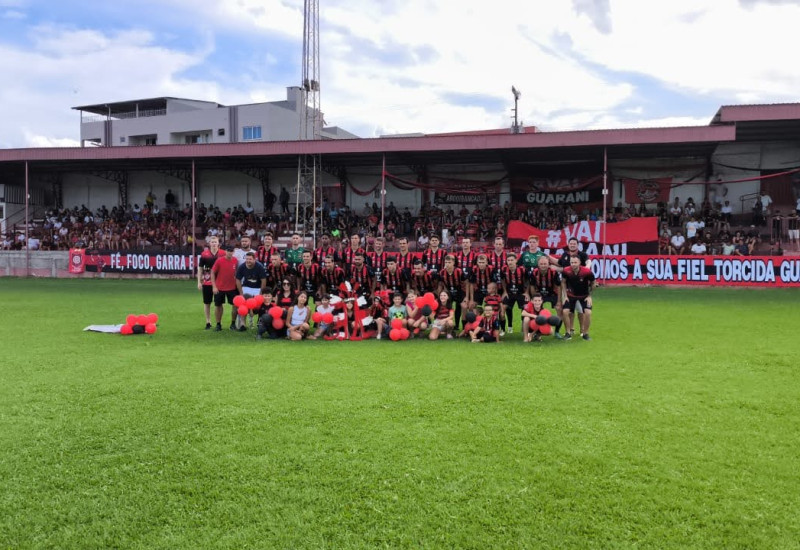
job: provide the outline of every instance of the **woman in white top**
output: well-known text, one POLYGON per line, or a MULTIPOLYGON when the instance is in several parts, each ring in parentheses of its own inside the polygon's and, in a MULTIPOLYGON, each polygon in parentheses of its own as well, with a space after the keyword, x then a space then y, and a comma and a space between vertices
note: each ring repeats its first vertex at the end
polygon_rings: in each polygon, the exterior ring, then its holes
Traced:
POLYGON ((287 335, 290 340, 300 340, 304 338, 308 332, 310 327, 309 323, 310 315, 309 307, 307 306, 308 296, 306 292, 302 291, 296 296, 296 305, 289 307, 287 314, 287 318, 289 325, 287 328, 287 335))

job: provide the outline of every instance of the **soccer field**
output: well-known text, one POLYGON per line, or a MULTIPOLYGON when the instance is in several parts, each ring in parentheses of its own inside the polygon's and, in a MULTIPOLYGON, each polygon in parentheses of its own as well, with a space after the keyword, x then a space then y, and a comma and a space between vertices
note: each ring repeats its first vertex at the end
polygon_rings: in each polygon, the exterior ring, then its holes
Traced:
POLYGON ((500 344, 472 344, 466 341, 256 342, 251 333, 205 332, 200 295, 191 281, 63 280, 0 279, 2 358, 0 369, 0 548, 611 548, 797 548, 800 540, 800 373, 797 360, 800 295, 799 290, 598 288, 590 343, 579 340, 522 344, 519 330, 500 344), (127 314, 151 312, 161 316, 156 335, 124 336, 81 332, 86 325, 123 323, 127 314))

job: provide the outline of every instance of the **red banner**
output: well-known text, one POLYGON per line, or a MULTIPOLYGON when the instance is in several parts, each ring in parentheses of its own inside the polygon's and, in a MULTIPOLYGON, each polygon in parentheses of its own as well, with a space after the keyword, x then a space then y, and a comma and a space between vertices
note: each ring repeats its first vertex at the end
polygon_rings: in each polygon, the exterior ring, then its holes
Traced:
POLYGON ((509 222, 507 235, 510 240, 515 239, 522 241, 526 240, 531 235, 538 235, 541 247, 553 250, 566 247, 568 240, 573 237, 577 238, 579 242, 612 245, 618 245, 626 243, 638 243, 657 244, 658 236, 658 219, 654 217, 632 218, 625 221, 607 224, 602 222, 582 221, 558 230, 539 230, 528 224, 516 220, 509 222), (605 235, 602 233, 605 224, 605 235))
POLYGON ((626 202, 630 204, 654 204, 660 202, 668 203, 672 178, 649 179, 642 180, 623 178, 626 202))
POLYGON ((607 256, 592 259, 592 269, 597 279, 605 284, 616 285, 681 285, 775 287, 800 287, 800 257, 750 256, 656 256, 607 256))
POLYGON ((69 273, 75 274, 79 274, 85 272, 85 253, 83 249, 74 248, 69 250, 69 273))

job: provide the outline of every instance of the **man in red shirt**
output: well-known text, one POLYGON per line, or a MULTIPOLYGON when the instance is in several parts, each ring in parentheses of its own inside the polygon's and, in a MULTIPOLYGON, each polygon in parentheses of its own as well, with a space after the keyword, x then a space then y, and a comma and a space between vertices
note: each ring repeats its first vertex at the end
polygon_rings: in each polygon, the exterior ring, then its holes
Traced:
POLYGON ((207 238, 208 249, 203 250, 200 256, 198 263, 197 280, 198 288, 202 293, 206 323, 205 330, 211 329, 211 305, 213 298, 211 275, 211 270, 214 264, 219 257, 224 257, 225 253, 219 249, 219 239, 215 236, 211 236, 207 238))
POLYGON ((217 259, 211 270, 211 275, 212 289, 214 296, 216 326, 215 331, 222 331, 221 324, 223 309, 223 305, 226 300, 231 306, 231 322, 230 329, 236 331, 235 321, 237 316, 237 310, 233 306, 233 298, 238 295, 235 276, 238 264, 237 260, 233 256, 233 246, 224 246, 225 256, 217 259))
POLYGON ((565 339, 571 339, 573 332, 573 320, 569 314, 575 311, 579 304, 583 311, 578 315, 581 333, 581 337, 585 340, 591 340, 588 333, 591 320, 592 302, 591 294, 595 282, 595 278, 591 269, 581 265, 581 258, 576 255, 570 257, 569 267, 565 268, 562 274, 562 289, 566 294, 567 298, 563 306, 563 316, 566 328, 565 339))

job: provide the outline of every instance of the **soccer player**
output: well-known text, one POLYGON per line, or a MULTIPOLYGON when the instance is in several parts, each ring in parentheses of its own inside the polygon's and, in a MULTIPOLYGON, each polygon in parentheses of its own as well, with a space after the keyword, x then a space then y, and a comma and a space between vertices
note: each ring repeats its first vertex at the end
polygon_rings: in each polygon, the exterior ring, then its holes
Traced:
POLYGON ((444 258, 446 254, 445 250, 439 248, 440 244, 440 239, 438 235, 434 234, 429 237, 428 249, 422 253, 422 261, 425 265, 425 269, 433 276, 437 275, 444 265, 444 258))
POLYGON ((472 300, 469 309, 473 309, 477 306, 483 304, 485 296, 488 294, 488 285, 495 280, 494 270, 488 266, 487 256, 484 254, 479 254, 476 263, 476 267, 472 274, 470 281, 473 291, 472 300))
MULTIPOLYGON (((236 277, 237 261, 233 256, 233 246, 225 246, 225 256, 218 258, 211 269, 211 274, 212 290, 214 295, 216 331, 222 331, 221 324, 223 309, 223 304, 227 301, 233 307, 233 299, 238 293, 236 283, 236 277)), ((236 330, 235 322, 237 315, 236 309, 231 307, 231 321, 230 330, 236 330)))
POLYGON ((334 256, 325 256, 323 269, 320 270, 320 292, 323 294, 329 294, 333 292, 338 292, 339 286, 345 281, 346 275, 342 268, 334 264, 334 256))
POLYGON ((413 270, 413 263, 416 257, 409 250, 408 238, 404 237, 400 237, 397 241, 399 250, 399 253, 396 255, 398 267, 407 279, 410 277, 413 270))
POLYGON ((320 266, 324 266, 324 259, 330 255, 336 262, 337 254, 335 248, 331 245, 330 236, 327 232, 320 237, 320 246, 315 251, 313 257, 313 261, 320 266))
POLYGON ((355 289, 358 284, 358 293, 363 296, 369 296, 373 287, 373 275, 371 269, 366 265, 364 251, 357 251, 353 256, 351 264, 347 272, 347 279, 355 289))
POLYGON ((492 307, 493 314, 498 317, 500 329, 499 336, 505 336, 505 328, 506 322, 502 296, 499 292, 497 283, 491 281, 487 286, 487 290, 488 290, 483 302, 484 306, 488 305, 492 307))
POLYGON ((295 270, 295 278, 299 289, 305 291, 309 297, 316 297, 320 280, 319 274, 320 270, 318 265, 312 262, 312 253, 309 251, 304 251, 302 255, 302 262, 295 270))
POLYGON ((494 240, 494 246, 493 251, 488 254, 488 262, 491 268, 494 270, 495 280, 498 284, 502 284, 501 269, 507 265, 507 253, 505 249, 505 242, 503 236, 496 236, 494 240))
POLYGON ((288 277, 289 273, 289 265, 283 262, 279 253, 274 251, 270 258, 270 264, 266 267, 267 277, 267 288, 274 289, 278 288, 282 280, 288 277))
POLYGON ((428 292, 433 292, 434 288, 434 280, 430 273, 425 270, 422 260, 418 259, 414 261, 413 268, 409 283, 409 288, 415 291, 416 295, 421 296, 428 292))
POLYGON ((360 252, 363 256, 365 253, 363 248, 361 248, 361 238, 356 232, 350 236, 349 242, 349 246, 344 249, 341 253, 341 258, 342 266, 346 272, 353 263, 355 255, 360 252))
POLYGON ((274 237, 272 233, 268 232, 262 237, 262 245, 257 249, 256 259, 265 266, 269 264, 273 254, 278 254, 280 258, 279 250, 274 245, 274 237))
POLYGON ((297 266, 302 263, 302 257, 304 250, 302 243, 302 237, 298 232, 291 235, 291 246, 286 250, 285 254, 286 262, 293 271, 297 266))
POLYGON ((207 238, 208 248, 201 253, 198 263, 197 278, 198 288, 202 293, 206 323, 205 329, 210 330, 212 326, 211 323, 211 304, 213 300, 213 290, 211 276, 211 269, 219 257, 225 257, 225 252, 219 249, 219 239, 215 235, 207 238))
MULTIPOLYGON (((526 304, 525 293, 527 285, 525 268, 517 265, 517 257, 515 252, 509 252, 507 256, 507 265, 502 268, 503 308, 503 312, 507 323, 509 335, 513 333, 513 312, 515 303, 521 311, 526 304)), ((502 320, 501 322, 501 331, 502 329, 502 320)))
POLYGON ((454 317, 456 329, 460 321, 465 314, 468 307, 464 290, 465 280, 463 273, 460 268, 456 267, 456 259, 454 255, 449 254, 445 256, 443 269, 439 272, 439 280, 438 289, 440 293, 443 290, 447 292, 454 306, 454 317))
MULTIPOLYGON (((558 261, 558 270, 562 272, 566 271, 570 267, 571 257, 578 257, 581 266, 590 267, 591 263, 586 253, 579 249, 577 238, 571 237, 568 241, 568 246, 561 256, 558 261)), ((572 310, 569 314, 571 323, 564 326, 573 327, 575 312, 582 316, 582 311, 577 311, 572 310)), ((561 296, 562 304, 567 302, 567 297, 561 292, 561 296)))
POLYGON ((563 306, 563 313, 566 330, 566 339, 571 339, 573 332, 573 318, 570 313, 576 311, 576 307, 580 306, 583 312, 578 315, 580 325, 581 337, 585 340, 590 340, 589 333, 589 327, 591 322, 592 300, 591 294, 595 283, 595 278, 591 269, 581 265, 579 256, 571 256, 570 265, 562 274, 562 288, 567 297, 566 301, 563 306))
POLYGON ((385 245, 385 239, 382 237, 377 237, 374 241, 373 246, 374 250, 367 253, 366 258, 367 262, 373 273, 374 277, 374 282, 375 288, 372 290, 378 290, 379 286, 382 282, 383 273, 386 268, 388 255, 384 249, 385 245))
POLYGON ((548 256, 544 255, 539 257, 538 261, 538 265, 533 271, 529 280, 528 294, 532 298, 536 293, 541 294, 544 302, 549 302, 557 311, 560 314, 562 306, 561 294, 561 277, 557 269, 550 264, 550 260, 548 256))
MULTIPOLYGON (((266 288, 266 271, 263 265, 255 260, 255 251, 249 250, 246 255, 244 263, 238 266, 236 272, 236 285, 238 293, 246 299, 261 294, 266 288)), ((246 330, 244 317, 238 316, 237 321, 239 322, 241 331, 246 330)), ((250 327, 252 328, 253 322, 253 312, 248 313, 250 327)))
POLYGON ((403 293, 406 288, 407 281, 403 274, 398 267, 395 256, 388 256, 386 260, 386 268, 384 269, 381 277, 380 290, 388 291, 392 294, 403 293))
POLYGON ((539 247, 539 239, 538 235, 532 234, 527 238, 528 245, 527 249, 520 255, 519 263, 527 270, 527 274, 530 276, 535 268, 538 267, 538 262, 539 258, 547 255, 539 247))

